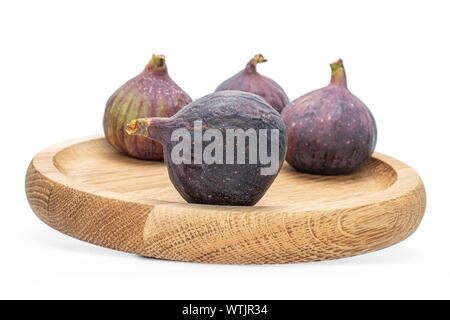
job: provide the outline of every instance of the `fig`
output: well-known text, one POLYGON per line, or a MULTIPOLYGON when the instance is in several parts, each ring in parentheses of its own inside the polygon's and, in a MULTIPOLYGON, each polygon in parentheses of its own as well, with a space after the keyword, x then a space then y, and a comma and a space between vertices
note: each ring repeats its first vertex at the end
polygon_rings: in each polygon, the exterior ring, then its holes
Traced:
POLYGON ((176 189, 187 202, 204 204, 249 206, 257 203, 275 179, 284 161, 287 147, 287 136, 285 126, 280 114, 273 109, 265 100, 254 94, 238 91, 223 91, 210 94, 191 103, 170 118, 159 117, 136 119, 128 124, 126 133, 154 139, 164 146, 164 159, 171 180, 176 189))
POLYGON ((361 166, 369 160, 374 151, 377 137, 377 129, 373 115, 363 102, 356 97, 347 89, 346 76, 343 61, 340 59, 330 65, 332 72, 330 84, 326 87, 311 92, 298 98, 286 106, 282 113, 287 129, 289 142, 286 160, 291 165, 298 170, 305 173, 329 175, 350 173, 361 166))
POLYGON ((256 65, 267 61, 261 54, 257 54, 247 63, 246 68, 224 82, 217 87, 216 91, 231 90, 236 90, 253 93, 258 95, 265 99, 273 108, 279 112, 290 102, 284 90, 273 80, 258 73, 256 69, 256 65))
POLYGON ((125 129, 126 125, 130 120, 142 117, 170 117, 186 105, 193 101, 169 76, 164 55, 154 55, 143 71, 138 75, 128 81, 113 93, 107 102, 103 120, 104 133, 107 140, 115 149, 125 154, 136 158, 150 160, 163 160, 163 155, 162 144, 139 136, 131 136, 126 134, 125 129))

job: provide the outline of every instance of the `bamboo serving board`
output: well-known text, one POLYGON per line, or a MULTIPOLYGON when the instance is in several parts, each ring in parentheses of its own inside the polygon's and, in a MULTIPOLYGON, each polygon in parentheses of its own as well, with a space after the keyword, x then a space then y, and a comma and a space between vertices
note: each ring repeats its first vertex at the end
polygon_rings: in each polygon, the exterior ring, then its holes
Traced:
POLYGON ((417 173, 404 163, 376 152, 370 162, 353 174, 336 176, 318 176, 299 173, 286 163, 270 189, 257 205, 252 207, 237 207, 188 204, 179 195, 170 182, 166 168, 162 162, 144 161, 123 156, 110 147, 101 135, 61 143, 39 152, 31 162, 26 177, 26 192, 30 206, 38 217, 51 227, 75 238, 105 247, 150 257, 175 260, 214 263, 250 264, 302 262, 341 258, 361 254, 388 247, 407 238, 416 230, 424 214, 426 198, 423 184, 417 173))

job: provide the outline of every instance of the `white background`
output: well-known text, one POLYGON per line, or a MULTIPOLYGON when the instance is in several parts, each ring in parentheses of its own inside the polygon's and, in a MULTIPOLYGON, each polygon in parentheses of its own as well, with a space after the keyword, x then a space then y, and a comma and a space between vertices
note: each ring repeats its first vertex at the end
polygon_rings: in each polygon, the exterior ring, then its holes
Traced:
POLYGON ((0 298, 225 298, 285 299, 298 298, 450 298, 449 143, 450 75, 450 1, 262 1, 192 1, 2 1, 0 5, 0 84, 2 120, 0 195, 0 298), (218 84, 240 70, 253 55, 261 52, 269 61, 258 70, 277 81, 293 99, 311 90, 327 85, 330 77, 329 63, 341 57, 346 65, 349 89, 369 106, 376 118, 379 132, 377 151, 391 155, 411 165, 422 176, 427 192, 427 207, 424 219, 416 233, 400 244, 378 252, 341 260, 304 264, 253 266, 212 265, 153 260, 97 247, 60 234, 39 221, 28 206, 24 190, 25 173, 30 160, 39 150, 59 141, 102 132, 102 117, 106 100, 118 86, 141 71, 153 53, 165 53, 170 75, 194 99, 213 91, 218 84))

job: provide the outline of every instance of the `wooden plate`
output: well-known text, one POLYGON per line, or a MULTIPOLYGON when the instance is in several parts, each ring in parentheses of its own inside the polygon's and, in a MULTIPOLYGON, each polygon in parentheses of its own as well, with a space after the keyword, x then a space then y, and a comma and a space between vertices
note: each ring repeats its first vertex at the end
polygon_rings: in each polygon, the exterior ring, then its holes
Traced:
POLYGON ((187 204, 179 195, 170 182, 166 168, 162 162, 143 161, 123 156, 110 147, 102 136, 95 136, 57 144, 38 153, 29 166, 26 178, 26 193, 31 207, 38 217, 53 228, 71 236, 97 245, 150 257, 186 261, 245 264, 252 263, 283 263, 332 259, 356 255, 388 247, 406 238, 416 230, 424 214, 426 198, 422 180, 412 168, 388 156, 376 153, 369 163, 351 175, 331 176, 317 176, 298 173, 286 163, 270 189, 255 207, 236 207, 187 204))

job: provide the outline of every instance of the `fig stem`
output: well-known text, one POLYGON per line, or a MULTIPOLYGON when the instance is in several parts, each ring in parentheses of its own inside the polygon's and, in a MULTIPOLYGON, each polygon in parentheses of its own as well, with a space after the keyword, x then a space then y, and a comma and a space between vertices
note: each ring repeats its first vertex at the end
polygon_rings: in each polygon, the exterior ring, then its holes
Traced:
POLYGON ((166 128, 166 123, 170 118, 153 117, 151 118, 141 118, 133 120, 128 123, 125 128, 126 133, 129 135, 141 136, 147 138, 160 142, 162 141, 168 131, 169 128, 166 128))
POLYGON ((246 67, 246 71, 251 74, 253 74, 257 73, 256 69, 256 65, 259 63, 263 63, 268 61, 262 56, 264 55, 261 54, 257 54, 247 63, 246 67))
POLYGON ((148 136, 148 128, 150 127, 151 119, 149 118, 140 118, 142 119, 137 119, 130 121, 127 125, 125 129, 128 135, 138 135, 146 137, 148 136))
POLYGON ((148 63, 146 67, 147 70, 166 70, 165 57, 164 55, 161 55, 153 54, 151 59, 148 63))
POLYGON ((343 65, 343 61, 342 59, 338 59, 338 60, 330 64, 330 65, 332 72, 331 78, 330 85, 336 85, 340 86, 347 87, 346 75, 345 70, 343 65))

